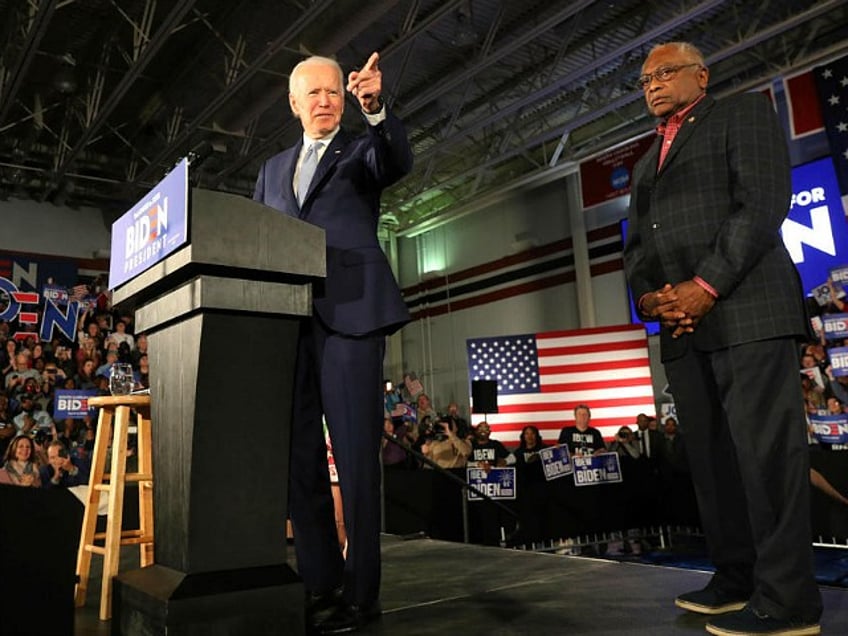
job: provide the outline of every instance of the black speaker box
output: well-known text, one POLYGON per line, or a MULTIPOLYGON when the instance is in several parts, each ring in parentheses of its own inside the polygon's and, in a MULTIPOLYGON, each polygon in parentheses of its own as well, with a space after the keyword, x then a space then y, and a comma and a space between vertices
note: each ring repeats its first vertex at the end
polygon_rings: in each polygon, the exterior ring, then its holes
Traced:
POLYGON ((472 383, 472 391, 473 413, 481 413, 486 414, 498 412, 497 393, 497 382, 493 380, 474 380, 472 383))

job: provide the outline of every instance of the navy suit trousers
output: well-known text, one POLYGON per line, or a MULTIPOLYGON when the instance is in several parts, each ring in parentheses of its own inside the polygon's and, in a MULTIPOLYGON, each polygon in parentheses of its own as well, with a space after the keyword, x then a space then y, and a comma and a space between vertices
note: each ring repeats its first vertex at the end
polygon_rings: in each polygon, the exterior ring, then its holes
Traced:
POLYGON ((348 336, 332 332, 314 316, 302 324, 299 342, 295 387, 290 469, 290 509, 299 572, 308 591, 323 593, 343 584, 344 601, 366 606, 378 599, 380 582, 380 469, 379 458, 383 416, 382 367, 385 345, 384 335, 348 336), (345 525, 348 539, 347 560, 343 559, 338 544, 321 416, 326 418, 342 493, 345 525))

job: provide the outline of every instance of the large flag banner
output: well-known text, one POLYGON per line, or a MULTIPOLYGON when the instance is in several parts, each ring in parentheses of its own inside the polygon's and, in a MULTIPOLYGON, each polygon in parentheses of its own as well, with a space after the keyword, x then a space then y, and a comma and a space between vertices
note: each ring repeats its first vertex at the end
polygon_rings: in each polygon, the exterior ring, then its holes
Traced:
POLYGON ((789 116, 790 132, 791 139, 795 139, 822 131, 823 127, 823 121, 818 96, 816 92, 813 72, 808 70, 793 76, 783 78, 785 92, 789 116))
POLYGON ((840 188, 843 195, 848 195, 848 112, 846 108, 848 104, 848 55, 814 69, 814 73, 825 126, 825 131, 828 138, 840 188))
MULTIPOLYGON (((518 443, 521 430, 528 425, 536 425, 545 440, 557 440, 561 427, 573 425, 575 405, 587 404, 592 412, 591 425, 599 430, 606 439, 612 439, 621 425, 633 425, 639 412, 654 416, 655 409, 650 370, 647 336, 642 325, 628 325, 610 327, 469 339, 467 345, 469 384, 475 380, 496 380, 499 412, 485 416, 492 431, 492 437, 508 444, 518 443)), ((471 417, 473 425, 485 417, 477 413, 471 417)))

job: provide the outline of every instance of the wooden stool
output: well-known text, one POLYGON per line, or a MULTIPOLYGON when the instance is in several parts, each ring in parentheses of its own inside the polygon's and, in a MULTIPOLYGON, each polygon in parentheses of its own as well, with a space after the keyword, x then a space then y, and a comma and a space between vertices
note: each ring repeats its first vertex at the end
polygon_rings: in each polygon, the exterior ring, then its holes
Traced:
POLYGON ((111 584, 119 569, 121 545, 140 545, 140 566, 144 567, 153 563, 153 501, 152 450, 149 395, 91 397, 88 401, 90 406, 101 407, 93 452, 88 495, 84 515, 78 555, 75 603, 77 607, 83 606, 86 600, 92 553, 104 556, 101 590, 100 620, 111 619, 111 584), (126 482, 136 482, 138 486, 140 528, 133 530, 122 530, 124 490, 126 482), (126 473, 128 431, 132 407, 137 411, 137 441, 138 473, 126 473), (101 491, 109 494, 106 529, 105 533, 96 533, 99 500, 101 491), (112 451, 111 472, 105 474, 107 451, 111 441, 112 451), (103 540, 103 545, 96 544, 95 540, 103 540))

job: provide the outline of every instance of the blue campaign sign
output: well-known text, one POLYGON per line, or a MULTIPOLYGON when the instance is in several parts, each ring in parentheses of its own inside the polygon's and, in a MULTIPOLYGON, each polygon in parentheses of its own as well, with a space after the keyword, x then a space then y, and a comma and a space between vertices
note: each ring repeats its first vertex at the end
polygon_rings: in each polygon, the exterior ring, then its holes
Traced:
POLYGON ((808 293, 828 277, 832 270, 843 267, 848 261, 848 229, 832 159, 828 157, 792 169, 793 194, 789 213, 781 228, 783 241, 801 276, 804 291, 808 293))
POLYGON ((832 348, 828 348, 827 351, 831 364, 831 371, 833 375, 837 377, 842 376, 848 376, 848 347, 836 347, 832 348))
POLYGON ((175 168, 132 208, 113 223, 112 230, 109 288, 114 289, 148 268, 187 242, 188 216, 188 161, 184 158, 175 168))
POLYGON ((826 340, 831 340, 844 338, 848 338, 848 314, 843 313, 839 314, 826 314, 821 317, 822 319, 824 333, 826 340))
POLYGON ((844 265, 839 267, 833 268, 830 271, 830 277, 838 294, 840 289, 844 292, 848 292, 848 265, 844 265))
POLYGON ((584 456, 576 456, 572 458, 574 469, 574 486, 588 486, 623 482, 619 461, 618 453, 603 453, 598 455, 584 456))
MULTIPOLYGON (((488 495, 491 499, 500 500, 514 500, 516 496, 515 468, 511 467, 497 467, 486 470, 482 468, 467 467, 467 482, 488 495)), ((484 501, 483 497, 469 488, 467 492, 467 501, 484 501)))
POLYGON ((64 419, 81 419, 95 414, 96 408, 88 406, 88 399, 97 395, 97 390, 70 390, 58 389, 55 392, 54 411, 53 417, 56 422, 60 421, 64 419))
POLYGON ((839 415, 810 415, 809 417, 815 437, 822 443, 829 444, 848 444, 848 414, 843 414, 839 415))
POLYGON ((539 457, 542 463, 544 473, 546 481, 550 481, 566 475, 571 475, 574 471, 567 445, 559 445, 557 446, 544 448, 539 451, 539 457))

